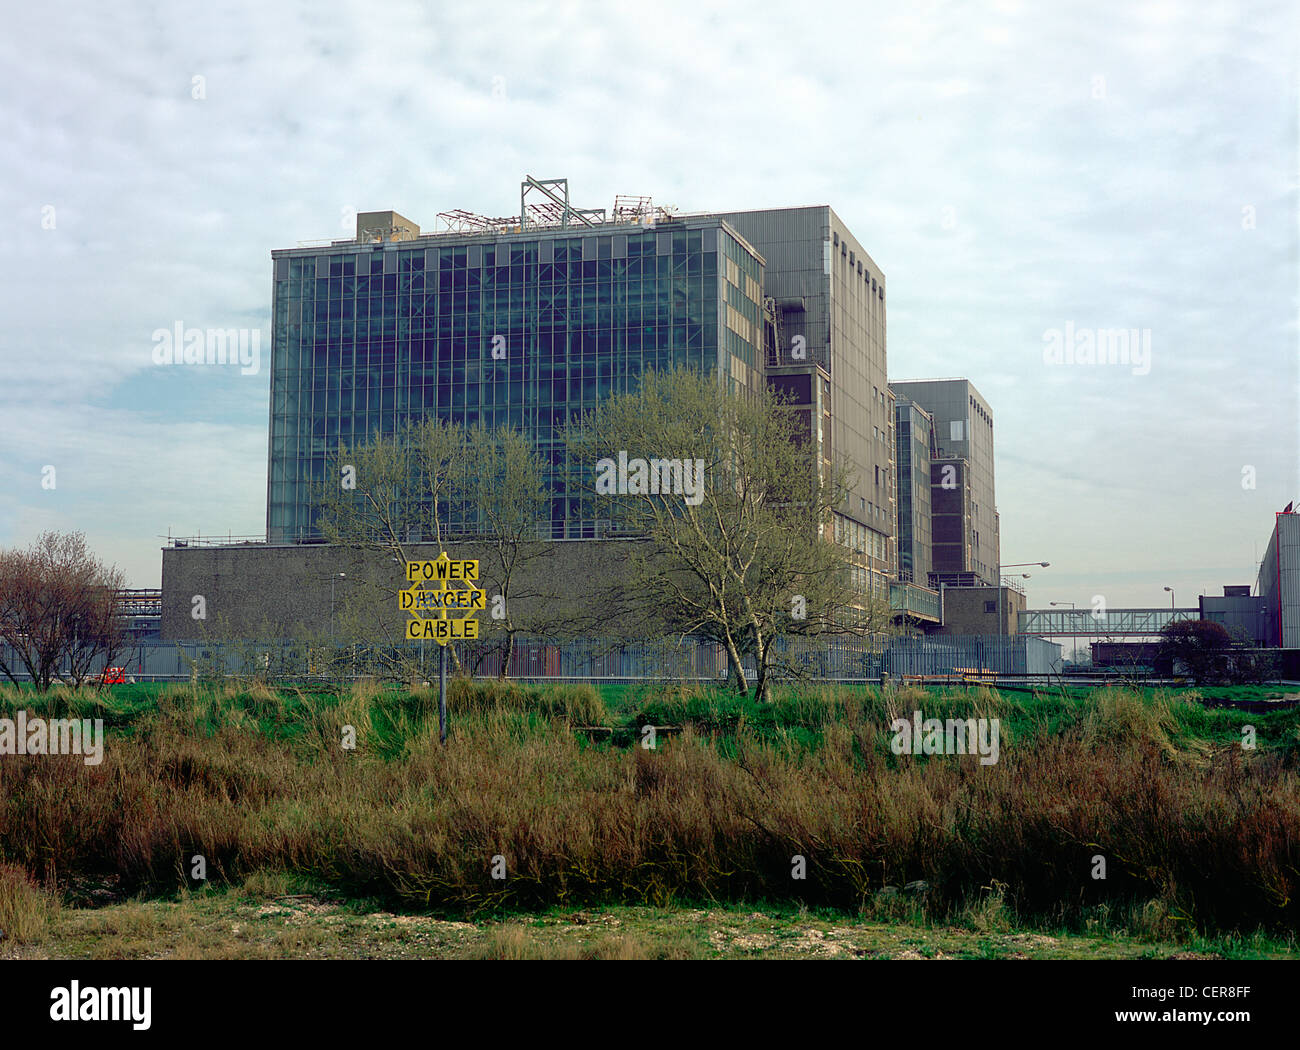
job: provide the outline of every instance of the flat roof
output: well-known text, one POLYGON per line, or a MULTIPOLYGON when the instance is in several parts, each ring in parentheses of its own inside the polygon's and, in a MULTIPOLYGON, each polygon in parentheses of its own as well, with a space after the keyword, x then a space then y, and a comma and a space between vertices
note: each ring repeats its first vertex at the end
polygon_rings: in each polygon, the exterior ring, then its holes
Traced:
POLYGON ((311 256, 326 254, 355 254, 360 252, 413 250, 454 245, 488 244, 549 238, 564 239, 637 233, 676 232, 683 229, 717 226, 723 228, 766 267, 766 259, 747 239, 718 213, 701 213, 679 216, 650 224, 635 222, 608 222, 593 226, 511 228, 503 230, 476 230, 469 232, 449 232, 421 233, 415 237, 399 240, 377 241, 360 241, 354 238, 302 242, 294 248, 271 249, 271 258, 311 256))

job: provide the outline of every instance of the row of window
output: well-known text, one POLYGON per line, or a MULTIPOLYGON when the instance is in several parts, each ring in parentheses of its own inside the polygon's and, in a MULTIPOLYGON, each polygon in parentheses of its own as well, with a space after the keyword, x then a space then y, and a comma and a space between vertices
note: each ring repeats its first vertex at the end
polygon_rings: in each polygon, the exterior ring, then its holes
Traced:
MULTIPOLYGON (((536 304, 501 304, 494 310, 489 303, 482 308, 426 314, 422 311, 404 311, 391 304, 381 306, 376 299, 367 310, 365 301, 360 301, 355 308, 350 300, 332 301, 327 308, 319 303, 315 310, 277 320, 274 332, 276 338, 324 335, 319 326, 345 322, 400 325, 404 331, 421 333, 473 329, 493 332, 511 328, 518 329, 586 326, 595 327, 628 327, 682 315, 692 315, 701 322, 719 317, 717 300, 683 294, 611 302, 598 300, 594 297, 563 302, 536 304)), ((757 339, 758 323, 729 304, 725 311, 742 319, 757 339)))
POLYGON ((842 241, 838 232, 833 232, 833 245, 839 247, 842 258, 847 258, 850 269, 856 268, 857 274, 864 277, 864 283, 870 287, 871 292, 875 293, 882 302, 884 298, 883 280, 878 284, 876 279, 870 272, 869 268, 865 268, 861 260, 856 257, 856 252, 848 249, 846 241, 842 241))
MULTIPOLYGON (((276 298, 333 299, 404 293, 427 294, 468 289, 540 288, 563 287, 579 283, 608 283, 621 284, 634 281, 660 281, 690 277, 717 277, 716 256, 695 256, 675 260, 665 256, 655 260, 602 263, 521 265, 464 271, 443 271, 438 275, 420 273, 277 280, 273 290, 276 298)), ((741 287, 752 291, 752 285, 747 283, 741 287)))
POLYGON ((583 237, 447 245, 438 247, 389 247, 360 252, 332 253, 315 256, 283 256, 275 259, 276 279, 294 279, 467 269, 485 266, 597 261, 656 256, 716 254, 720 238, 729 257, 740 249, 734 240, 717 229, 703 230, 649 231, 637 234, 617 234, 583 237))

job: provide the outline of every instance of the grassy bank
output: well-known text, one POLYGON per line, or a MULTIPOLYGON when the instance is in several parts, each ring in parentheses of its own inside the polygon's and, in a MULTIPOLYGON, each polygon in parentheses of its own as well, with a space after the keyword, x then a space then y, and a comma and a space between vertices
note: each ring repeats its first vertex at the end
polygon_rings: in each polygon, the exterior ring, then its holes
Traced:
POLYGON ((984 903, 943 923, 869 908, 862 914, 769 905, 656 907, 628 905, 564 908, 475 919, 388 911, 373 902, 302 893, 280 894, 271 888, 278 878, 258 875, 243 886, 54 913, 40 937, 25 943, 0 942, 0 959, 270 959, 287 957, 321 959, 1086 959, 1270 959, 1295 957, 1294 945, 1264 936, 1197 938, 1180 943, 1097 921, 1086 931, 1017 929, 995 904, 984 903))
POLYGON ((716 690, 628 688, 602 695, 589 686, 524 687, 456 682, 451 692, 452 740, 439 748, 435 694, 360 685, 341 693, 242 687, 118 687, 112 692, 0 692, 0 718, 22 708, 48 717, 103 717, 109 733, 104 763, 87 767, 77 756, 0 758, 0 915, 24 913, 28 930, 47 930, 58 907, 242 886, 261 872, 286 871, 344 900, 464 917, 566 908, 757 903, 904 919, 917 907, 936 924, 992 907, 1011 928, 1134 933, 1153 941, 1192 944, 1199 938, 1285 938, 1300 925, 1300 717, 1293 710, 1254 714, 1204 707, 1185 696, 1104 691, 1089 696, 844 688, 788 690, 766 706, 716 690), (928 718, 998 718, 1002 729, 999 762, 988 767, 969 755, 898 756, 889 749, 889 723, 918 709, 928 718), (645 724, 660 727, 653 751, 635 745, 645 724), (206 883, 191 879, 195 854, 206 861, 206 883), (1245 725, 1255 726, 1257 749, 1240 746, 1245 725), (356 748, 344 748, 345 726, 355 730, 356 748), (1096 857, 1105 858, 1106 879, 1095 879, 1096 857))

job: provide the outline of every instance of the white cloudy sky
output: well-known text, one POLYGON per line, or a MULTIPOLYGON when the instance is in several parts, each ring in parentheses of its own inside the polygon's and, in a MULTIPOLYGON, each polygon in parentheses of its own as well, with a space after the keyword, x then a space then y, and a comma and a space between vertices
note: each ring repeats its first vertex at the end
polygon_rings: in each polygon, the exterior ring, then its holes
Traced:
POLYGON ((888 275, 890 377, 970 376, 994 408, 1004 561, 1051 561, 1029 581, 1032 606, 1105 594, 1111 605, 1163 605, 1170 584, 1184 606, 1203 590, 1252 579, 1276 510, 1300 494, 1297 363, 1297 18, 1293 5, 1135 2, 905 4, 669 3, 144 3, 11 5, 0 41, 0 312, 0 546, 30 542, 44 528, 79 529, 138 586, 157 586, 163 535, 264 532, 268 377, 227 368, 155 367, 150 334, 161 326, 258 327, 269 345, 270 250, 342 234, 347 210, 395 209, 429 229, 445 209, 515 214, 521 175, 568 178, 580 205, 609 207, 616 193, 647 194, 690 211, 830 203, 888 275), (1151 369, 1045 365, 1044 332, 1066 327, 1150 329, 1151 369), (43 467, 56 467, 56 488, 41 487, 43 467))

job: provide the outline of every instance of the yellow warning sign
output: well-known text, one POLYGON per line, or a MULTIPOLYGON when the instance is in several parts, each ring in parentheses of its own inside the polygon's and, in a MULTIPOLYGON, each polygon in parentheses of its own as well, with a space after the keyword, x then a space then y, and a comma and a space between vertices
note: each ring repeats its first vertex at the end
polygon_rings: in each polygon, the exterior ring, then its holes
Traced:
POLYGON ((485 609, 486 596, 484 591, 472 588, 458 590, 454 589, 424 590, 417 586, 399 592, 399 607, 413 614, 446 610, 464 611, 485 609))
POLYGON ((470 585, 469 581, 478 580, 478 560, 450 559, 444 551, 437 559, 406 562, 406 577, 413 586, 398 592, 398 606, 413 618, 407 623, 406 636, 408 640, 433 640, 444 646, 450 641, 478 639, 479 624, 473 613, 485 608, 486 597, 485 592, 470 585), (435 612, 434 617, 421 617, 421 612, 435 612), (448 616, 449 612, 464 612, 462 616, 448 616), (432 585, 428 590, 423 587, 427 582, 432 585))
POLYGON ((478 560, 450 560, 444 552, 438 559, 410 561, 406 563, 406 576, 408 582, 437 582, 478 580, 478 560))
POLYGON ((416 617, 407 622, 406 636, 408 640, 433 640, 444 645, 449 641, 478 639, 478 619, 468 617, 455 619, 449 618, 424 618, 416 617))

